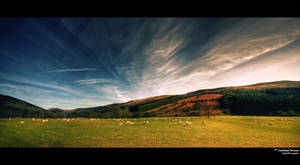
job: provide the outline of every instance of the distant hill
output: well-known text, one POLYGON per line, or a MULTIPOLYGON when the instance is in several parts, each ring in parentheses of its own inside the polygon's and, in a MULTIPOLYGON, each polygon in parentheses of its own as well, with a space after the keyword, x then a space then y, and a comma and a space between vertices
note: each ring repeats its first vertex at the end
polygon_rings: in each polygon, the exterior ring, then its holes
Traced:
POLYGON ((228 114, 239 115, 276 115, 287 116, 300 115, 300 81, 277 81, 273 82, 260 83, 244 86, 224 87, 212 89, 205 89, 196 91, 181 95, 168 95, 145 98, 146 99, 133 100, 126 103, 111 104, 111 105, 88 108, 82 108, 69 113, 68 116, 80 116, 103 117, 137 117, 160 116, 192 116, 215 115, 224 115, 228 114))
POLYGON ((278 81, 270 82, 258 83, 250 85, 240 86, 236 86, 224 87, 212 89, 207 89, 199 90, 185 94, 187 96, 200 94, 207 93, 207 92, 210 93, 216 92, 215 93, 228 91, 237 90, 260 90, 274 88, 300 88, 300 81, 290 81, 284 80, 286 81, 278 81))
MULTIPOLYGON (((57 108, 52 108, 47 111, 28 103, 24 103, 21 101, 13 101, 14 105, 17 105, 17 110, 22 111, 19 109, 33 109, 40 110, 43 114, 45 111, 55 115, 55 117, 95 117, 108 118, 137 117, 170 116, 192 116, 215 115, 240 115, 289 116, 300 116, 300 81, 276 81, 274 82, 259 83, 251 85, 228 87, 224 87, 212 89, 207 89, 199 90, 181 95, 168 95, 156 96, 143 99, 134 100, 124 103, 116 103, 108 105, 88 108, 80 108, 72 110, 65 110, 57 108)), ((6 107, 0 107, 1 112, 8 111, 2 109, 16 110, 9 107, 6 102, 6 107)), ((8 100, 13 99, 5 97, 5 100, 11 104, 8 100)))
POLYGON ((58 108, 50 108, 46 110, 54 113, 66 112, 65 111, 65 110, 58 108))
POLYGON ((128 102, 124 103, 127 105, 131 105, 144 102, 149 101, 159 100, 165 98, 173 96, 174 95, 160 95, 162 96, 158 96, 150 97, 142 99, 132 100, 128 102))
POLYGON ((0 117, 51 117, 55 115, 45 110, 44 109, 34 105, 26 102, 19 99, 14 98, 9 96, 1 95, 0 93, 0 117))

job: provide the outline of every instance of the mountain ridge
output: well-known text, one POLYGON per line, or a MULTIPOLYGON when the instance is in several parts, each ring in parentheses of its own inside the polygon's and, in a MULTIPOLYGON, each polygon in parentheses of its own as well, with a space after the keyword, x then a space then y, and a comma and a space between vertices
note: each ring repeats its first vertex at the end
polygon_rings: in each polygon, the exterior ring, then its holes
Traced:
POLYGON ((163 116, 190 116, 215 115, 236 114, 244 113, 251 114, 257 109, 261 110, 252 114, 277 114, 285 111, 284 104, 297 114, 298 110, 300 95, 300 81, 296 81, 282 80, 284 81, 262 82, 250 85, 222 87, 210 89, 202 89, 179 95, 166 95, 156 96, 140 99, 133 100, 123 103, 116 103, 100 106, 85 108, 79 108, 71 110, 66 110, 59 108, 50 108, 46 110, 34 105, 10 96, 0 95, 0 117, 8 116, 16 111, 23 111, 23 113, 16 113, 20 116, 35 116, 31 114, 36 112, 36 116, 55 117, 101 117, 105 118, 110 117, 140 117, 163 116), (275 101, 278 105, 278 109, 270 104, 275 101), (251 107, 254 109, 246 112, 247 106, 251 107), (7 103, 16 104, 13 106, 7 106, 7 103), (242 104, 241 100, 247 103, 248 106, 242 104), (289 100, 283 98, 288 96, 289 100), (31 112, 25 112, 26 110, 31 112))

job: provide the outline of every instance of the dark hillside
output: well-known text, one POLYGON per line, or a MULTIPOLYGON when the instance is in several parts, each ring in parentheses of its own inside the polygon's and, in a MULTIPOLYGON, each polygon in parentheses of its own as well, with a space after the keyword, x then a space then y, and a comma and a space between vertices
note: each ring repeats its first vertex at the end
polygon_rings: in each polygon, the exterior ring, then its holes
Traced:
POLYGON ((9 96, 1 95, 0 93, 0 117, 54 117, 54 114, 51 112, 49 112, 39 107, 21 100, 9 96))

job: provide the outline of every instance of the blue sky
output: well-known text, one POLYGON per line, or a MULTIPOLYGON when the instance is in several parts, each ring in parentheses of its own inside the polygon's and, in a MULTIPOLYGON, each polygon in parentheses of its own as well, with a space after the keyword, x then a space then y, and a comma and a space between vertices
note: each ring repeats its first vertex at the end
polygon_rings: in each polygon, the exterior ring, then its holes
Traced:
POLYGON ((286 80, 300 81, 300 18, 294 18, 0 18, 0 93, 24 100, 44 108, 58 107, 67 109, 89 107, 121 102, 153 96, 169 94, 182 94, 200 89, 251 84, 259 82, 286 80))

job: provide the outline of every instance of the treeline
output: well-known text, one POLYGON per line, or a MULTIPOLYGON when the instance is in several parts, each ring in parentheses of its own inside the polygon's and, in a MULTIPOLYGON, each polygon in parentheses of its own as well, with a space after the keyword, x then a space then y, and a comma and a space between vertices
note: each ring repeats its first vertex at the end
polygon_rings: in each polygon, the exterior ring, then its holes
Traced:
POLYGON ((300 88, 269 88, 271 89, 257 90, 236 90, 224 92, 224 96, 221 101, 222 108, 230 111, 231 115, 252 115, 275 116, 300 116, 300 88))

